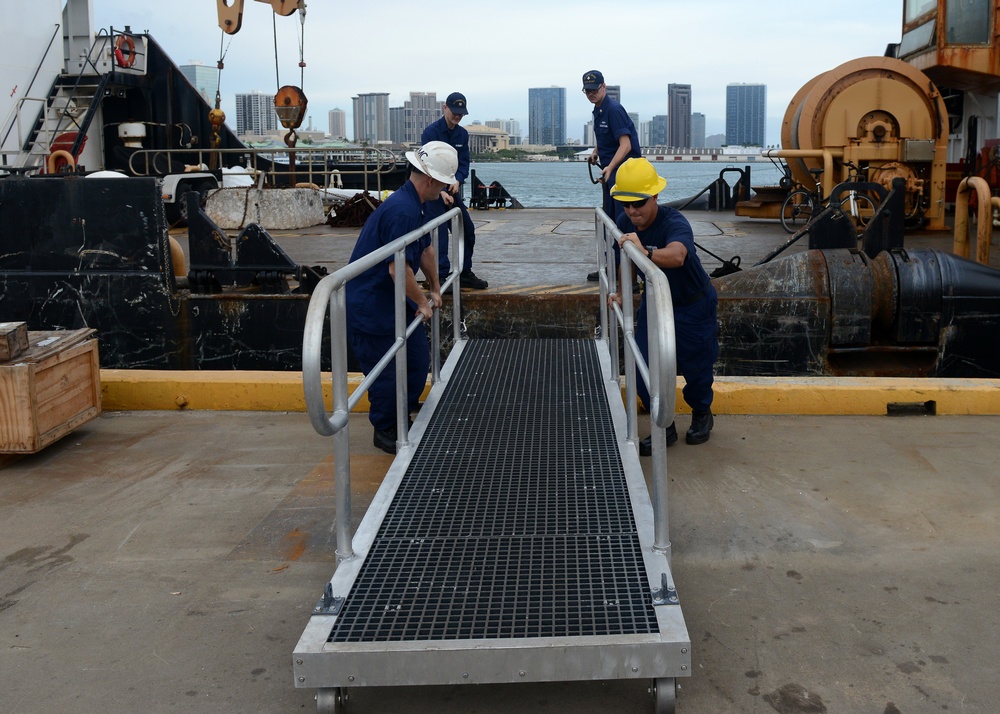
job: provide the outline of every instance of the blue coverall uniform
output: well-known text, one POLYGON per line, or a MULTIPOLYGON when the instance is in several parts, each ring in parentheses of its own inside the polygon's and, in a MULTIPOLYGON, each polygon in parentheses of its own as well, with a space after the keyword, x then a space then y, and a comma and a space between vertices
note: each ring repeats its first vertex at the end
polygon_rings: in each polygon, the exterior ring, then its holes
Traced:
MULTIPOLYGON (((647 229, 639 232, 625 213, 617 221, 617 226, 624 233, 636 232, 643 245, 663 248, 672 242, 682 242, 687 249, 687 256, 683 265, 677 268, 662 269, 669 282, 673 304, 678 373, 684 376, 686 383, 683 389, 683 398, 693 411, 700 412, 708 411, 713 400, 714 366, 719 354, 717 311, 718 298, 715 288, 697 256, 690 224, 680 212, 669 206, 659 206, 657 216, 647 229)), ((643 357, 648 364, 648 341, 646 297, 644 293, 636 315, 635 336, 643 357)), ((638 379, 637 392, 648 410, 650 402, 648 389, 643 380, 638 379)))
MULTIPOLYGON (((390 257, 348 283, 346 291, 346 316, 348 341, 363 372, 367 375, 391 347, 395 339, 394 308, 394 280, 388 269, 394 258, 390 257)), ((426 222, 425 207, 412 183, 408 180, 402 188, 390 195, 366 221, 350 258, 352 262, 403 236, 426 222)), ((390 364, 373 383, 368 392, 370 406, 369 419, 375 430, 396 432, 396 380, 394 364, 390 364)), ((407 340, 407 387, 409 411, 416 411, 429 371, 430 361, 429 346, 424 328, 421 324, 407 340)), ((406 247, 406 262, 414 272, 419 271, 421 254, 431 243, 428 235, 406 247)), ((407 298, 407 317, 411 320, 418 307, 407 298)), ((404 280, 406 276, 400 275, 396 279, 404 280)))
MULTIPOLYGON (((461 186, 469 174, 470 164, 469 136, 467 130, 459 124, 453 129, 449 129, 446 119, 442 116, 424 129, 421 139, 422 145, 432 141, 442 141, 454 147, 458 154, 458 169, 455 174, 456 182, 461 186)), ((471 271, 475 240, 475 227, 463 198, 461 190, 454 197, 456 206, 461 210, 464 229, 464 256, 461 272, 471 271)), ((442 278, 450 273, 450 259, 448 251, 448 240, 449 228, 447 224, 439 229, 438 259, 439 273, 442 278)), ((432 220, 451 208, 445 205, 443 198, 428 203, 428 220, 432 220)))
MULTIPOLYGON (((631 149, 622 163, 629 158, 637 158, 641 156, 638 134, 631 118, 621 104, 610 97, 605 95, 604 100, 593 108, 593 122, 597 151, 601 166, 608 167, 618 150, 621 136, 627 134, 630 139, 631 149)), ((616 181, 617 167, 602 186, 603 196, 603 211, 615 221, 624 212, 621 203, 612 199, 610 192, 616 181)))

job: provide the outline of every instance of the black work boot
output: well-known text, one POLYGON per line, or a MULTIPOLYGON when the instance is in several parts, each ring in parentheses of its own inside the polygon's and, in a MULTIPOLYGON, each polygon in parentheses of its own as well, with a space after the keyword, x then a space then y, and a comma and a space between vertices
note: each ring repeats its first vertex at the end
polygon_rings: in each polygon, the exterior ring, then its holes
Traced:
POLYGON ((479 278, 471 269, 462 272, 460 275, 460 286, 463 288, 482 290, 488 288, 488 283, 485 279, 479 278))
POLYGON ((388 430, 374 430, 373 441, 373 445, 377 448, 389 454, 396 454, 396 440, 397 434, 395 428, 388 430))
POLYGON ((708 441, 710 437, 710 433, 714 425, 714 419, 710 410, 701 412, 697 411, 692 413, 692 423, 686 435, 686 443, 692 445, 702 444, 708 441))
MULTIPOLYGON (((667 448, 677 442, 678 436, 675 425, 676 424, 672 423, 665 429, 666 444, 667 448)), ((651 439, 651 435, 640 441, 639 448, 640 456, 651 456, 652 452, 651 439)))

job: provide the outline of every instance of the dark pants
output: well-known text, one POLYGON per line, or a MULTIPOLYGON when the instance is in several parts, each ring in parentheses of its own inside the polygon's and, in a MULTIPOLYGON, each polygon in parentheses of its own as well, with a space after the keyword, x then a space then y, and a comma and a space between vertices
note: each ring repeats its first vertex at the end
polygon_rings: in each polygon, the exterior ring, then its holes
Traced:
MULTIPOLYGON (((603 195, 602 209, 607 216, 617 225, 618 218, 624 213, 623 203, 615 200, 611 197, 610 190, 614 185, 616 177, 616 171, 612 173, 609 183, 602 183, 602 197, 603 195)), ((618 249, 617 244, 613 245, 614 251, 608 255, 608 262, 609 270, 613 270, 618 263, 618 249)))
POLYGON ((608 182, 601 184, 603 197, 602 208, 607 216, 617 223, 618 217, 624 213, 623 203, 613 199, 610 192, 615 183, 617 170, 611 173, 608 182))
MULTIPOLYGON (((674 308, 675 338, 677 354, 677 372, 685 378, 686 383, 683 389, 683 398, 693 411, 708 411, 712 403, 714 378, 713 369, 719 353, 717 311, 717 295, 713 285, 708 295, 692 305, 674 308)), ((635 336, 643 357, 648 362, 648 340, 646 303, 644 298, 636 315, 635 336)), ((637 385, 637 390, 642 403, 648 409, 650 400, 648 389, 641 377, 637 385)))
MULTIPOLYGON (((455 197, 455 206, 461 209, 464 231, 464 252, 462 272, 471 271, 475 240, 475 227, 468 209, 459 193, 455 197)), ((451 272, 450 259, 448 250, 449 244, 450 222, 439 228, 438 258, 439 274, 443 276, 451 272)), ((428 220, 432 220, 451 209, 445 206, 443 200, 439 199, 428 204, 428 220)))
MULTIPOLYGON (((375 429, 381 431, 396 431, 396 383, 395 362, 386 367, 369 389, 368 398, 370 403, 369 420, 375 429)), ((408 412, 419 410, 419 399, 424 389, 429 372, 430 362, 429 346, 425 330, 421 324, 407 340, 407 378, 408 412)), ((391 347, 395 339, 393 335, 374 335, 349 329, 347 336, 355 356, 363 372, 367 375, 391 347)))

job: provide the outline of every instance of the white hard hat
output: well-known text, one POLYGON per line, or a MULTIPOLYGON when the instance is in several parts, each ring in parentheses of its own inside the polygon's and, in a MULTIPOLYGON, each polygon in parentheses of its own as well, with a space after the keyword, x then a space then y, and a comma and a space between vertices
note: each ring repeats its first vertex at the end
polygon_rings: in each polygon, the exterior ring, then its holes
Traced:
POLYGON ((455 174, 458 168, 458 154, 454 147, 444 142, 438 141, 431 141, 414 151, 406 152, 405 156, 409 162, 421 172, 437 180, 451 185, 456 182, 455 174))

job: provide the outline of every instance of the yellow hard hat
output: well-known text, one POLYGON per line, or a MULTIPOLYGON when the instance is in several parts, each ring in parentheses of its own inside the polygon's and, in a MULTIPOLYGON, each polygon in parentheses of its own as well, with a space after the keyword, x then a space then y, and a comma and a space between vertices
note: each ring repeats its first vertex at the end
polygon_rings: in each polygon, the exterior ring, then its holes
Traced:
POLYGON ((630 158, 617 169, 616 182, 610 192, 614 199, 623 202, 631 202, 641 200, 656 195, 666 187, 668 181, 658 175, 652 164, 646 158, 630 158))

